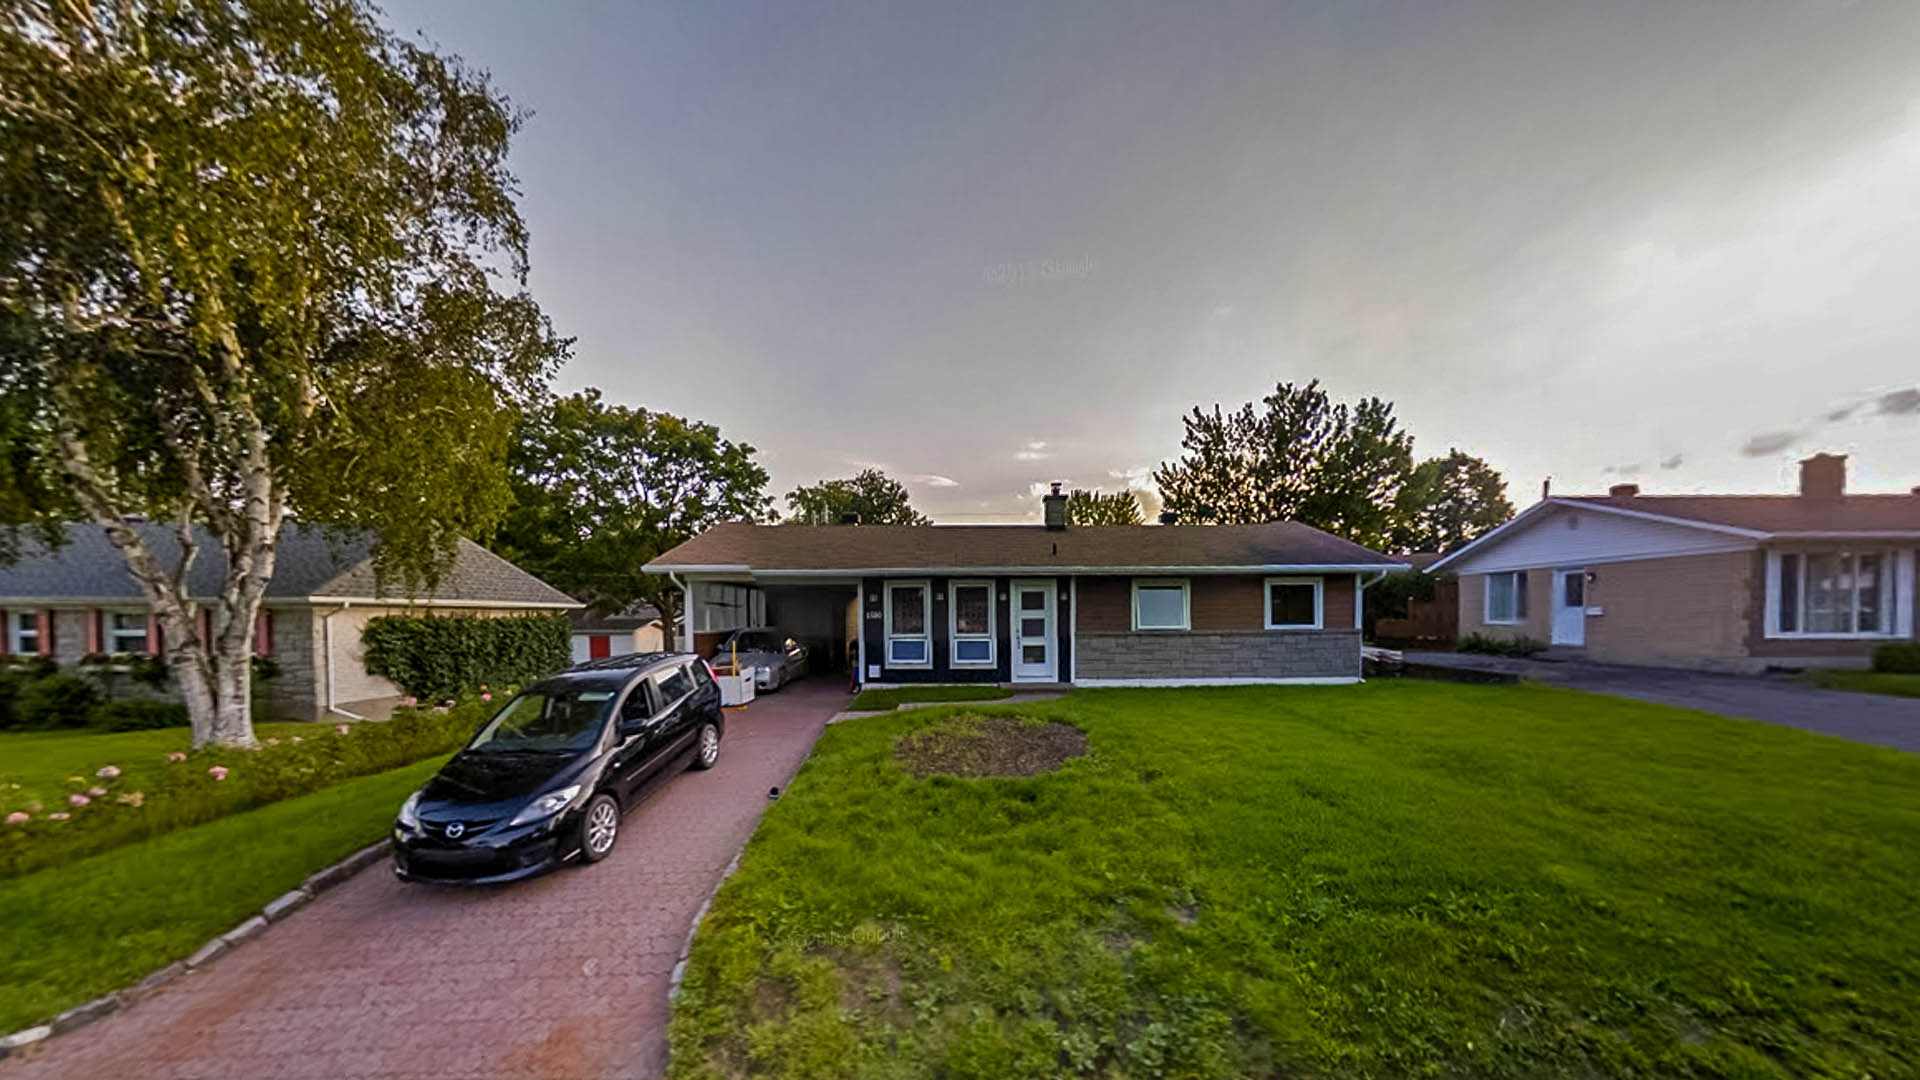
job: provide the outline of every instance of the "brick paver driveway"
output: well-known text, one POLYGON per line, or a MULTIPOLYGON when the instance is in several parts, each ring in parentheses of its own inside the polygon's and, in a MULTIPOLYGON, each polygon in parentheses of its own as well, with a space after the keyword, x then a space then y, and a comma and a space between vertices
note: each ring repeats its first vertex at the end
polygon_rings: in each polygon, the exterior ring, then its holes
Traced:
POLYGON ((697 910, 752 832, 774 785, 784 786, 846 695, 832 680, 798 683, 730 714, 720 762, 713 771, 678 776, 627 816, 616 852, 596 867, 570 867, 532 881, 493 889, 447 890, 401 884, 381 865, 327 893, 265 935, 126 1011, 56 1039, 32 1057, 0 1062, 0 1078, 115 1077, 355 1080, 359 1078, 650 1077, 664 1066, 669 978, 697 910))

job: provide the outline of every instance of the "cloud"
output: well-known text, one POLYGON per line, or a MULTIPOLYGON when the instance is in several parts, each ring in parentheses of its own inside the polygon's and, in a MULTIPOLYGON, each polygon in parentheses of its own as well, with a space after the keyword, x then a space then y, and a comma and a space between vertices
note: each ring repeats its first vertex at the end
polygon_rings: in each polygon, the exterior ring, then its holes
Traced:
POLYGON ((937 474, 913 474, 906 477, 907 482, 933 487, 946 488, 960 486, 956 480, 937 474))
POLYGON ((1859 403, 1829 411, 1825 416, 1825 420, 1830 423, 1838 423, 1847 420, 1863 406, 1859 403))
POLYGON ((1646 471, 1641 463, 1636 462, 1631 464, 1611 465, 1603 467, 1601 471, 1602 475, 1618 474, 1623 475, 1635 475, 1646 471))
POLYGON ((1669 471, 1679 468, 1684 463, 1684 455, 1677 453, 1661 459, 1659 466, 1662 470, 1669 471))
POLYGON ((1025 461, 1033 461, 1044 460, 1052 456, 1047 449, 1048 443, 1043 440, 1027 442, 1024 447, 1014 455, 1016 460, 1025 461))
POLYGON ((1776 431, 1754 434, 1742 447, 1741 454, 1746 457, 1762 457, 1781 452, 1795 445, 1802 437, 1802 433, 1794 431, 1776 431))
POLYGON ((1881 415, 1909 415, 1920 414, 1920 388, 1908 388, 1884 394, 1875 400, 1876 412, 1881 415))

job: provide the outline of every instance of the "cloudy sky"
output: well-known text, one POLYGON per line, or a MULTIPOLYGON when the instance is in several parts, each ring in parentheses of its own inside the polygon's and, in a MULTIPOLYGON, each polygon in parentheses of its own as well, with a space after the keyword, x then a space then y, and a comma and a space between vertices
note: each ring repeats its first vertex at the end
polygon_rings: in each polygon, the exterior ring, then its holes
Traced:
POLYGON ((561 387, 601 386, 612 399, 703 418, 759 448, 778 491, 875 462, 912 484, 916 503, 942 521, 1024 520, 1035 513, 1029 489, 1049 479, 1112 488, 1177 454, 1183 411, 1256 399, 1279 381, 1319 378, 1338 395, 1388 397, 1425 454, 1457 446, 1494 462, 1523 506, 1548 474, 1563 493, 1635 478, 1649 491, 1779 491, 1810 449, 1851 452, 1854 488, 1900 492, 1920 482, 1920 9, 1912 0, 1333 0, 1236 4, 616 4, 409 0, 386 5, 391 20, 482 67, 531 118, 515 147, 539 301, 579 346, 561 387))

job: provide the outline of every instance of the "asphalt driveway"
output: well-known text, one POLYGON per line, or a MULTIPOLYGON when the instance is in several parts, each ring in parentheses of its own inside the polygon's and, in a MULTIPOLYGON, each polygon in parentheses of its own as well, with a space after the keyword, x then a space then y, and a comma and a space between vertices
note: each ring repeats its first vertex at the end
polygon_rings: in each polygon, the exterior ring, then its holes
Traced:
POLYGON ((126 1010, 52 1041, 30 1057, 0 1061, 1 1078, 108 1077, 364 1080, 395 1078, 580 1078, 657 1076, 664 1066, 669 980, 697 911, 755 828, 773 785, 785 785, 847 695, 833 679, 798 683, 730 714, 720 762, 712 771, 676 777, 628 815, 615 853, 595 867, 570 868, 521 884, 474 891, 401 885, 384 865, 363 872, 232 954, 126 1010))
POLYGON ((1599 664, 1582 661, 1538 661, 1453 653, 1407 653, 1408 662, 1508 673, 1582 690, 1701 710, 1731 717, 1752 719, 1912 752, 1920 752, 1920 700, 1811 688, 1783 676, 1745 676, 1599 664))

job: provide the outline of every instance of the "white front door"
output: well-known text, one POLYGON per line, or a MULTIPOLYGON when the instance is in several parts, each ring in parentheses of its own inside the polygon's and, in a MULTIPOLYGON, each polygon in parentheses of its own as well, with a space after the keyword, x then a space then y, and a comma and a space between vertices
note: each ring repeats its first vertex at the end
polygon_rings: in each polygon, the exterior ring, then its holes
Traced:
POLYGON ((1048 580, 1016 581, 1011 584, 1011 605, 1013 644, 1012 680, 1016 682, 1058 682, 1057 652, 1055 582, 1048 580))
POLYGON ((1586 574, 1584 568, 1554 570, 1551 643, 1555 645, 1583 646, 1586 608, 1585 587, 1586 574))

